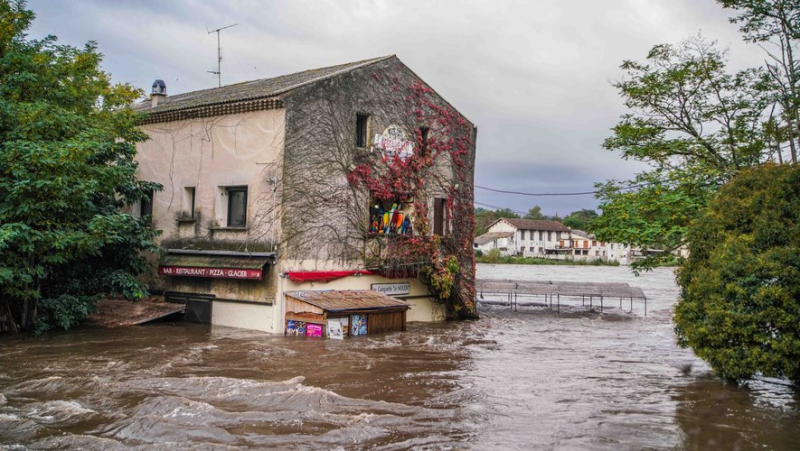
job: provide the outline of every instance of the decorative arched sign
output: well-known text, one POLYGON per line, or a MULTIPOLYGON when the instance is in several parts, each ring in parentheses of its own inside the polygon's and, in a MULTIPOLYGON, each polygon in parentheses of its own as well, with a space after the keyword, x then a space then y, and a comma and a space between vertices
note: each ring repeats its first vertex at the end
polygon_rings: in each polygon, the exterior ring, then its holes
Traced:
POLYGON ((414 145, 412 141, 406 139, 406 135, 400 127, 395 125, 391 125, 386 128, 382 134, 376 134, 373 141, 373 148, 381 150, 385 158, 390 159, 396 156, 402 161, 406 161, 409 157, 413 155, 414 145))

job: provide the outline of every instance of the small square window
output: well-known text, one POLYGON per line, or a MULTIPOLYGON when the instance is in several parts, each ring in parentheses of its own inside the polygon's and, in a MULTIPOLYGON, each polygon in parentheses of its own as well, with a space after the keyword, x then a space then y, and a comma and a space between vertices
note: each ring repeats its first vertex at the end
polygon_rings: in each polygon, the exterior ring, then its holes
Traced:
POLYGON ((366 148, 368 144, 368 135, 369 115, 365 114, 358 113, 356 116, 356 147, 361 148, 366 148))
POLYGON ((239 187, 230 187, 226 188, 228 199, 228 204, 227 227, 246 227, 247 205, 247 186, 241 186, 239 187))

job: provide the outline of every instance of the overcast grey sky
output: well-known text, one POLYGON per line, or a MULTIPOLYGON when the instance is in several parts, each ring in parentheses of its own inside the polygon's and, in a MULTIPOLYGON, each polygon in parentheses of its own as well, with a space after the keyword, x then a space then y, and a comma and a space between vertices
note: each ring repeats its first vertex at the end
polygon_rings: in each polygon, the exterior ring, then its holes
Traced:
MULTIPOLYGON (((216 68, 216 36, 205 31, 235 23, 239 26, 223 31, 223 83, 233 83, 391 54, 395 54, 479 127, 476 185, 526 192, 562 192, 591 191, 595 181, 627 178, 645 167, 600 148, 625 108, 611 83, 622 76, 619 66, 624 59, 642 60, 654 44, 673 43, 700 33, 728 48, 733 67, 758 64, 764 58, 759 48, 742 43, 737 28, 726 21, 730 14, 712 0, 633 0, 443 1, 390 0, 220 1, 179 0, 161 1, 73 1, 31 0, 28 6, 38 14, 29 36, 57 35, 62 43, 78 45, 94 39, 105 56, 104 67, 116 79, 148 90, 155 78, 165 79, 170 95, 216 86, 216 77, 206 72, 216 68)), ((580 208, 595 208, 598 202, 591 196, 532 198, 476 190, 476 202, 524 211, 538 203, 545 213, 565 215, 580 208)))

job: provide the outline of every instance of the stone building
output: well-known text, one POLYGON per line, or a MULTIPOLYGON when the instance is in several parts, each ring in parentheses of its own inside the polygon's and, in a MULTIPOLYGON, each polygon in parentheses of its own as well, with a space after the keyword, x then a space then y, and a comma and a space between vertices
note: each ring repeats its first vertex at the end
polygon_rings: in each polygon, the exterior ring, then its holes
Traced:
POLYGON ((395 55, 182 94, 167 96, 164 82, 156 81, 151 98, 132 107, 143 114, 141 128, 151 139, 138 146, 139 178, 163 184, 163 189, 131 208, 134 214, 151 215, 156 228, 162 231, 159 276, 151 283, 156 290, 163 289, 168 299, 187 303, 187 313, 210 323, 282 333, 287 325, 284 294, 313 290, 375 290, 406 301, 408 321, 433 321, 470 312, 474 298, 474 261, 470 249, 476 128, 406 66, 395 55))

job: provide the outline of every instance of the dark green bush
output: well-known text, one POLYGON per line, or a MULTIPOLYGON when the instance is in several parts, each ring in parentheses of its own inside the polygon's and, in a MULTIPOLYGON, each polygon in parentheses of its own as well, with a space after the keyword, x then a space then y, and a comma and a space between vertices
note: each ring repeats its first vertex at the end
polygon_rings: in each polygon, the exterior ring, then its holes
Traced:
POLYGON ((789 379, 800 383, 800 167, 793 165, 768 165, 741 173, 724 187, 701 216, 689 227, 690 255, 677 272, 682 295, 674 313, 679 344, 691 347, 698 356, 706 360, 721 377, 731 381, 741 381, 758 374, 789 379))
POLYGON ((93 297, 83 296, 62 295, 56 298, 50 298, 40 299, 38 303, 38 314, 35 321, 34 333, 37 335, 52 329, 59 328, 67 330, 81 323, 89 314, 94 313, 96 309, 93 297))

